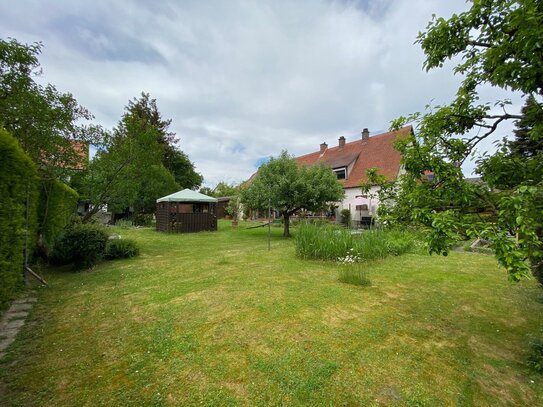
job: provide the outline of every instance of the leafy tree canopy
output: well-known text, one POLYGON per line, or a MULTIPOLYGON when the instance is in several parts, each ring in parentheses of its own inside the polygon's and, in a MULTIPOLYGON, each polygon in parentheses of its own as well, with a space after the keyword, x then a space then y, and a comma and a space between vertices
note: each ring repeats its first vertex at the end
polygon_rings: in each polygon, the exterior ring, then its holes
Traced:
POLYGON ((254 180, 248 188, 242 189, 241 196, 242 202, 250 208, 257 209, 267 208, 269 204, 282 214, 284 222, 284 237, 290 236, 289 227, 290 217, 296 212, 302 209, 313 211, 324 210, 329 207, 329 203, 341 200, 344 195, 343 189, 338 182, 335 174, 329 167, 324 164, 309 167, 299 166, 291 156, 284 150, 279 157, 270 159, 270 161, 260 167, 254 180))
POLYGON ((453 101, 449 105, 431 107, 423 114, 417 113, 395 120, 391 127, 396 128, 408 122, 416 122, 415 135, 398 142, 406 172, 397 185, 383 188, 381 201, 391 198, 380 210, 383 217, 417 222, 429 228, 429 251, 446 254, 457 238, 482 237, 489 239, 499 261, 507 270, 514 281, 529 273, 530 267, 536 276, 542 276, 543 190, 541 174, 542 107, 541 98, 543 90, 543 4, 539 1, 473 0, 469 10, 446 19, 433 17, 425 32, 419 34, 417 41, 425 52, 426 60, 424 65, 427 70, 442 67, 446 60, 454 58, 459 62, 453 71, 464 77, 453 101), (482 141, 499 134, 501 123, 517 119, 516 139, 512 142, 502 141, 496 154, 483 156, 477 163, 477 171, 482 177, 483 182, 470 182, 464 178, 460 166, 482 141), (499 100, 489 103, 478 102, 481 85, 490 85, 509 91, 518 91, 528 98, 522 115, 508 113, 509 100, 499 100), (430 182, 426 176, 429 171, 434 175, 430 182))
POLYGON ((90 112, 79 105, 71 94, 58 91, 55 86, 48 84, 44 86, 38 84, 34 79, 42 73, 38 59, 42 47, 42 43, 23 44, 14 39, 0 40, 0 125, 16 137, 25 151, 45 174, 53 178, 62 176, 71 169, 80 166, 81 162, 80 152, 74 148, 73 140, 85 142, 98 142, 103 135, 99 127, 81 124, 93 118, 90 112))
POLYGON ((125 115, 137 117, 141 120, 141 125, 145 127, 152 127, 157 131, 158 143, 162 149, 162 157, 161 162, 174 177, 180 188, 196 189, 200 186, 203 180, 202 175, 196 172, 193 164, 187 155, 178 148, 176 144, 179 140, 174 132, 168 130, 172 119, 163 119, 161 114, 158 109, 156 99, 151 98, 149 93, 142 92, 139 99, 135 98, 131 100, 126 108, 125 115))
MULTIPOLYGON (((87 214, 85 219, 90 218, 98 209, 100 205, 107 204, 110 210, 118 212, 130 207, 136 213, 149 213, 154 211, 156 199, 161 196, 174 192, 180 188, 174 177, 164 166, 165 137, 164 128, 159 120, 154 122, 145 114, 141 115, 142 110, 133 108, 137 103, 131 102, 126 108, 125 113, 117 126, 107 138, 103 149, 99 151, 91 164, 83 182, 83 188, 86 196, 94 206, 93 210, 87 214)), ((160 116, 152 115, 155 119, 160 116)))

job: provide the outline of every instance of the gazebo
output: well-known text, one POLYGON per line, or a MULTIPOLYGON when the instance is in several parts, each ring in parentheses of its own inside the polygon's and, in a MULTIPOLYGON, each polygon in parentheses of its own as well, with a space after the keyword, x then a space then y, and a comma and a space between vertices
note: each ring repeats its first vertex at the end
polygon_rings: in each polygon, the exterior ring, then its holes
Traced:
POLYGON ((184 233, 204 231, 217 231, 217 220, 216 211, 217 199, 188 189, 183 190, 157 199, 156 224, 156 230, 163 232, 184 233))

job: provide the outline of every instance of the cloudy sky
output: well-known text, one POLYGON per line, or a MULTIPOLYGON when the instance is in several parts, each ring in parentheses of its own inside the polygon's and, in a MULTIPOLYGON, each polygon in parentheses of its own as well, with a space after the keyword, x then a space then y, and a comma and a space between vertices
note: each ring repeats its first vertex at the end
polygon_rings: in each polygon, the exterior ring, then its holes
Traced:
MULTIPOLYGON (((445 103, 451 99, 461 78, 452 76, 451 67, 427 73, 422 69, 424 57, 418 45, 413 44, 419 31, 424 30, 433 13, 445 17, 468 8, 464 0, 256 1, 152 1, 20 0, 0 4, 0 38, 12 37, 22 42, 41 41, 45 45, 40 60, 44 73, 41 80, 54 84, 60 90, 69 92, 95 115, 95 123, 111 128, 117 123, 128 100, 145 91, 156 99, 163 117, 172 119, 171 129, 180 137, 180 148, 187 153, 205 179, 205 184, 212 186, 219 181, 238 182, 249 177, 264 159, 285 149, 296 156, 314 151, 322 141, 334 146, 341 135, 353 142, 365 126, 374 134, 387 130, 391 121, 399 116, 422 110, 427 103, 445 103)), ((487 89, 486 95, 493 98, 495 90, 487 89)))

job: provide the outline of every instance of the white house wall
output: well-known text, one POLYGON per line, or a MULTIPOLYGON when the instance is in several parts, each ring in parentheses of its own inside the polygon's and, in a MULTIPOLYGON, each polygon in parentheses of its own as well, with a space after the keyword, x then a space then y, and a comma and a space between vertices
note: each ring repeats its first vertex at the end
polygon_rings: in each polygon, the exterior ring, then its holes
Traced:
POLYGON ((345 197, 338 207, 338 216, 342 209, 350 209, 352 220, 359 221, 361 216, 375 216, 379 202, 377 198, 377 192, 379 191, 379 187, 373 186, 368 194, 364 194, 367 198, 360 197, 362 194, 361 188, 348 188, 344 189, 345 197), (364 204, 368 205, 368 211, 362 211, 356 210, 356 205, 362 205, 364 204))

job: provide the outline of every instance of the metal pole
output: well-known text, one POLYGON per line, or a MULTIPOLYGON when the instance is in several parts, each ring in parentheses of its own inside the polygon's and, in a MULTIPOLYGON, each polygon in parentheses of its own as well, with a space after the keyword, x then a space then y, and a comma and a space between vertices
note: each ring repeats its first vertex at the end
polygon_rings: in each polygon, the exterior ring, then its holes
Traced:
POLYGON ((268 249, 270 252, 271 248, 271 197, 269 200, 269 207, 268 216, 269 220, 268 225, 268 249))
POLYGON ((27 183, 26 190, 27 194, 26 198, 25 211, 26 211, 25 216, 25 234, 24 253, 24 257, 23 276, 25 284, 27 283, 26 274, 25 272, 28 267, 28 240, 29 218, 29 188, 27 183))

